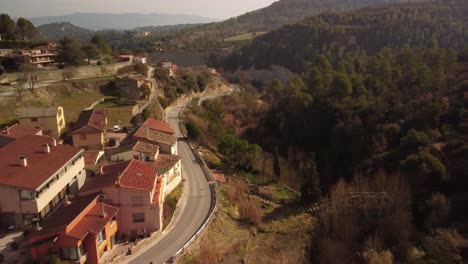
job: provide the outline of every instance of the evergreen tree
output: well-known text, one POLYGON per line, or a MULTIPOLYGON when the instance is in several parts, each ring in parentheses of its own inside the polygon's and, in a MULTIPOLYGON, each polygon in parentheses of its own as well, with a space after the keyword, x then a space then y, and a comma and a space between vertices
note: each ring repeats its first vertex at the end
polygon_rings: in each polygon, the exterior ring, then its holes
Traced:
POLYGON ((101 51, 102 54, 106 55, 110 54, 111 50, 109 46, 102 35, 101 34, 97 34, 92 38, 91 43, 95 44, 97 48, 101 51))
POLYGON ((17 20, 16 25, 18 30, 19 36, 21 40, 27 40, 35 37, 38 33, 38 32, 32 22, 22 17, 17 20))
POLYGON ((15 26, 15 22, 11 19, 9 15, 5 14, 0 14, 0 34, 2 37, 2 39, 13 40, 15 37, 15 30, 16 30, 15 26))
POLYGON ((78 66, 83 64, 84 63, 85 55, 81 48, 81 47, 80 43, 75 40, 68 37, 64 37, 59 43, 59 54, 58 59, 60 62, 75 66, 78 66))
POLYGON ((301 197, 303 202, 309 204, 319 202, 321 198, 321 192, 320 179, 316 164, 315 157, 315 153, 312 153, 310 160, 310 163, 306 169, 306 178, 307 176, 306 182, 302 185, 301 190, 301 197))
POLYGON ((97 48, 95 44, 85 44, 81 48, 85 55, 88 62, 88 66, 90 64, 90 60, 93 59, 98 59, 100 54, 100 50, 97 48))

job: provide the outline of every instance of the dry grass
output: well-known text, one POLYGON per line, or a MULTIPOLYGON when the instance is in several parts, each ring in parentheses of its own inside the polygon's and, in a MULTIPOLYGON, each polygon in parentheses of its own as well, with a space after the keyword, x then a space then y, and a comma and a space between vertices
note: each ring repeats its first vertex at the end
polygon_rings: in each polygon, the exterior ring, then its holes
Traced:
MULTIPOLYGON (((272 219, 266 217, 260 225, 258 229, 251 225, 239 220, 237 213, 237 208, 231 203, 231 198, 237 199, 239 194, 233 191, 229 191, 226 186, 221 186, 219 200, 219 212, 211 224, 202 238, 199 244, 193 246, 189 252, 178 260, 178 263, 186 264, 191 263, 273 263, 302 263, 304 259, 304 251, 314 229, 316 225, 315 217, 305 214, 298 214, 296 209, 292 210, 277 210, 280 212, 272 219)), ((270 213, 270 208, 262 208, 262 212, 265 216, 270 213)), ((241 186, 238 182, 236 186, 241 186)))
POLYGON ((111 102, 106 102, 100 104, 95 107, 95 109, 103 109, 107 110, 107 112, 108 122, 109 126, 119 125, 124 126, 128 126, 131 124, 132 114, 131 112, 133 107, 134 106, 118 105, 111 102))
POLYGON ((182 196, 183 190, 183 183, 182 183, 176 188, 166 197, 164 205, 163 218, 163 229, 165 229, 169 224, 170 223, 176 208, 177 204, 179 200, 182 196))

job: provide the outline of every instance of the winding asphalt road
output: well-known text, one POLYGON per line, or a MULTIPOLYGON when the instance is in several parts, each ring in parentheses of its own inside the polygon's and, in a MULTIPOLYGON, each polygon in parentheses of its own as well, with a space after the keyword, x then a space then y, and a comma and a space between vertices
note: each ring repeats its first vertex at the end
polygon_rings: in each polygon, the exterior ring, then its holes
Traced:
MULTIPOLYGON (((133 255, 128 256, 122 259, 125 263, 146 264, 151 262, 155 264, 165 263, 169 259, 189 241, 203 224, 210 211, 211 195, 209 184, 204 174, 200 165, 193 154, 187 142, 183 140, 178 140, 178 153, 182 158, 182 175, 185 180, 184 186, 183 195, 179 201, 173 220, 166 230, 161 234, 159 238, 151 243, 145 248, 140 250, 133 255)), ((183 137, 179 127, 179 114, 183 109, 184 105, 172 106, 166 110, 166 120, 176 132, 178 138, 183 137)))

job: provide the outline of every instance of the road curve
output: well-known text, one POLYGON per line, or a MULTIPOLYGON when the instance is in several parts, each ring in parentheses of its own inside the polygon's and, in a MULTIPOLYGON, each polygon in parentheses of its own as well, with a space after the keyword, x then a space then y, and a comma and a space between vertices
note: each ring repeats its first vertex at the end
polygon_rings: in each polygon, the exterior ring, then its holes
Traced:
MULTIPOLYGON (((190 240, 204 223, 210 211, 210 205, 212 199, 209 184, 204 174, 200 164, 198 163, 187 142, 182 140, 178 142, 178 153, 182 158, 182 174, 185 181, 183 194, 178 204, 174 218, 166 230, 152 243, 145 248, 143 252, 135 252, 136 254, 125 257, 121 260, 126 263, 143 264, 151 263, 158 264, 166 262, 190 240)), ((183 105, 166 108, 166 120, 176 132, 177 137, 183 137, 179 127, 179 113, 184 109, 183 105)))

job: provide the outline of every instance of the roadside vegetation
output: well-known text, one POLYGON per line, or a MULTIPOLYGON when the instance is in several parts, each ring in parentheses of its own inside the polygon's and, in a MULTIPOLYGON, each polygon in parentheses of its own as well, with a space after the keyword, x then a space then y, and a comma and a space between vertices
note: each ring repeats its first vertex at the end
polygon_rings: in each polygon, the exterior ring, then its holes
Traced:
POLYGON ((182 196, 183 192, 183 183, 184 185, 183 181, 179 186, 172 191, 165 199, 163 213, 163 229, 167 228, 173 218, 177 205, 178 202, 182 196))

